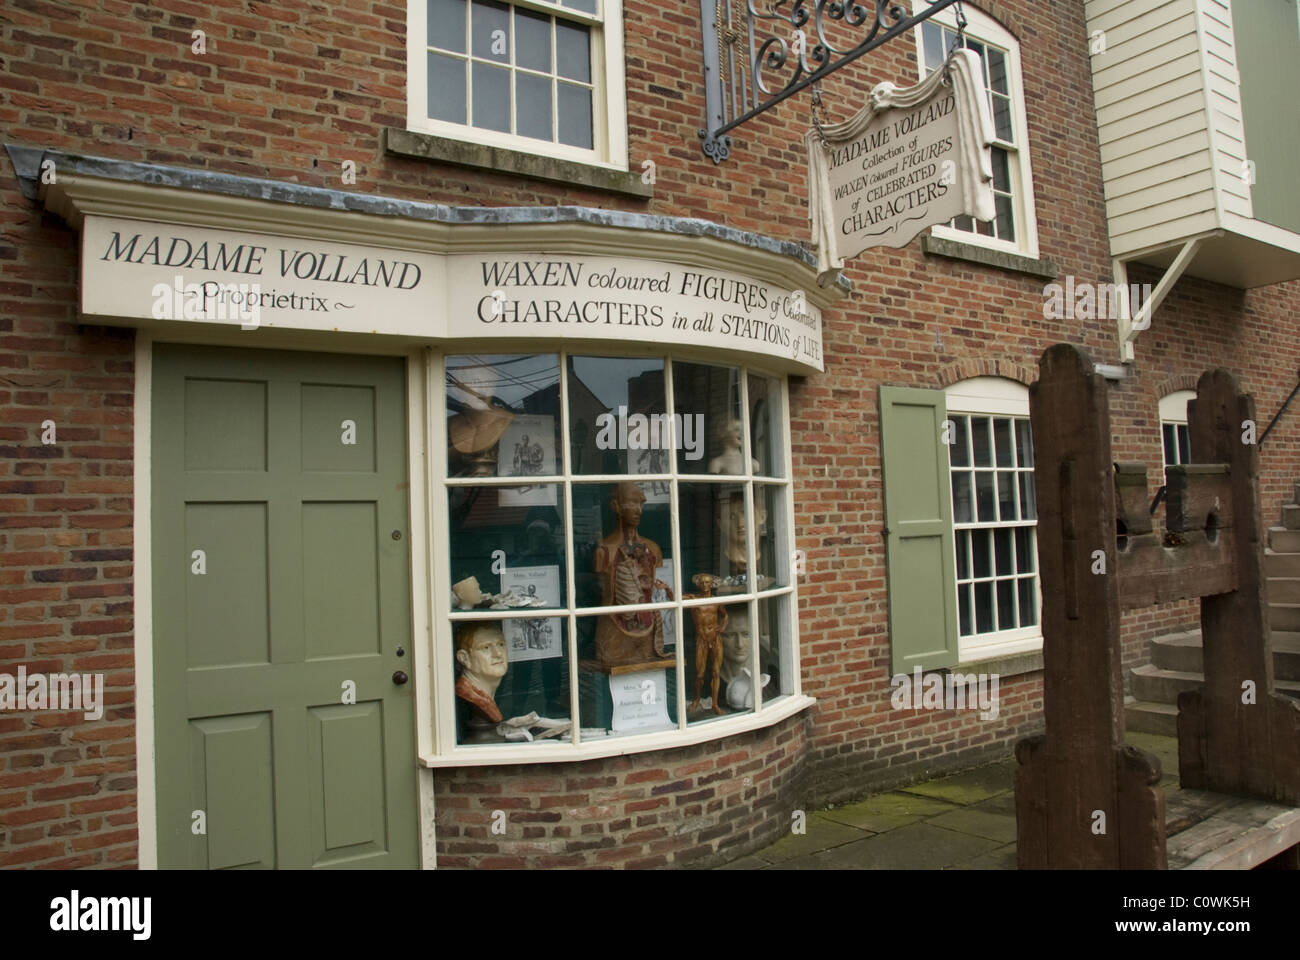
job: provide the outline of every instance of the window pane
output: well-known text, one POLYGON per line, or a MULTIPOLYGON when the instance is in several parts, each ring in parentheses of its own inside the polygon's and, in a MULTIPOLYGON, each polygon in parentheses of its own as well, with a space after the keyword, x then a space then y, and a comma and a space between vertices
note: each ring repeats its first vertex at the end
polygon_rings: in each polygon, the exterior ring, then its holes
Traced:
POLYGON ((563 5, 572 9, 592 14, 596 14, 597 0, 562 0, 563 5))
POLYGON ((960 415, 954 415, 949 417, 953 422, 953 433, 952 438, 953 442, 949 445, 950 463, 953 467, 970 465, 970 455, 968 441, 968 418, 960 415))
POLYGON ((491 0, 473 0, 473 8, 471 32, 472 52, 473 56, 508 64, 510 45, 509 31, 510 27, 509 8, 506 4, 491 2, 491 0))
POLYGON ((1008 152, 1003 149, 992 149, 991 154, 993 163, 994 183, 994 190, 1005 193, 1011 193, 1008 152))
POLYGON ((973 584, 975 601, 976 629, 978 633, 991 632, 994 628, 994 622, 992 581, 986 581, 973 584))
POLYGON ((955 531, 954 539, 956 556, 957 578, 963 580, 970 578, 969 565, 969 532, 964 530, 955 531))
POLYGON ((1016 557, 1017 572, 1021 574, 1034 572, 1035 567, 1033 550, 1035 533, 1033 528, 1020 527, 1015 529, 1016 557))
POLYGON ((547 16, 519 8, 515 8, 515 62, 518 67, 551 73, 551 18, 547 16))
POLYGON ((466 61, 434 53, 428 53, 428 85, 427 100, 429 116, 433 119, 462 124, 466 121, 466 61))
POLYGON ((466 0, 428 0, 427 13, 427 41, 429 46, 460 53, 465 52, 466 0))
POLYGON ((446 364, 448 459, 449 477, 547 476, 561 473, 560 460, 559 364, 557 355, 493 356, 448 356, 446 364))
POLYGON ((975 476, 976 486, 976 497, 978 508, 978 520, 983 523, 997 521, 994 491, 994 480, 992 472, 977 472, 975 476))
POLYGON ((954 219, 952 223, 953 228, 961 231, 970 232, 974 232, 975 228, 975 221, 970 216, 959 216, 954 219))
POLYGON ((993 421, 996 463, 997 467, 1010 467, 1012 463, 1011 434, 1011 421, 1004 418, 998 418, 993 421))
POLYGON ((567 623, 562 617, 457 622, 453 630, 456 667, 456 722, 458 743, 480 743, 529 742, 519 730, 528 730, 535 742, 571 740, 569 677, 567 623), (531 713, 538 715, 536 721, 508 723, 531 713))
POLYGON ((945 49, 943 45, 942 31, 939 25, 927 20, 922 25, 922 35, 926 72, 936 69, 941 65, 945 57, 945 49))
POLYGON ((1016 457, 1017 466, 1024 467, 1033 467, 1032 429, 1031 421, 1027 419, 1016 420, 1017 459, 1016 457))
POLYGON ((552 79, 516 72, 517 134, 544 140, 552 141, 552 107, 551 103, 552 79))
POLYGON ((1015 499, 1014 480, 1015 474, 1011 472, 1000 472, 997 475, 998 496, 999 504, 999 516, 1002 521, 1012 521, 1017 520, 1015 499))
POLYGON ((751 456, 757 463, 755 469, 758 474, 773 477, 784 477, 785 458, 781 385, 779 380, 752 374, 748 378, 748 390, 750 410, 751 456))
MULTIPOLYGON (((658 358, 626 359, 579 357, 568 359, 569 380, 568 389, 573 469, 575 473, 635 474, 670 473, 670 433, 665 430, 666 412, 664 361, 658 358)), ((669 503, 667 482, 646 486, 652 503, 669 503)))
POLYGON ((983 62, 985 55, 985 48, 983 43, 972 39, 968 36, 965 44, 966 48, 976 53, 983 62))
POLYGON ((991 560, 990 556, 991 544, 991 531, 984 529, 975 529, 970 531, 971 541, 971 552, 973 564, 973 573, 975 578, 985 578, 991 576, 991 560))
POLYGON ((558 20, 555 25, 556 29, 556 54, 558 75, 569 79, 585 82, 591 82, 590 55, 590 39, 588 27, 558 20))
MULTIPOLYGON (((677 590, 672 559, 671 519, 667 491, 657 502, 650 483, 621 482, 573 485, 574 537, 577 601, 580 606, 609 606, 656 602, 660 599, 674 599, 677 590)), ((621 628, 623 634, 648 637, 650 618, 613 615, 611 622, 621 628)), ((714 545, 709 542, 701 553, 714 545)))
POLYGON ((995 201, 997 234, 1000 239, 1011 241, 1015 241, 1015 233, 1013 207, 1010 197, 995 193, 995 201))
POLYGON ((995 575, 1000 576, 1009 576, 1013 574, 1012 563, 1012 550, 1013 532, 1009 529, 998 529, 994 531, 995 575))
POLYGON ((1009 98, 993 95, 991 99, 992 113, 997 139, 1013 144, 1015 140, 1012 120, 1011 103, 1009 98))
POLYGON ((791 551, 786 537, 785 486, 769 484, 755 484, 753 490, 756 515, 754 519, 756 534, 758 571, 760 575, 756 581, 750 585, 750 590, 765 590, 777 586, 789 586, 791 571, 791 551))
POLYGON ((759 644, 761 671, 759 679, 763 703, 766 704, 777 697, 794 693, 795 672, 793 650, 783 639, 788 633, 789 613, 789 596, 781 596, 758 600, 759 622, 759 644), (763 680, 764 674, 771 679, 763 680))
POLYGON ((1035 582, 1033 578, 1023 578, 1018 581, 1019 589, 1019 618, 1021 626, 1030 626, 1037 624, 1037 607, 1035 582))
POLYGON ((1176 442, 1175 426, 1172 424, 1162 424, 1162 433, 1164 460, 1166 466, 1174 465, 1178 464, 1178 454, 1176 442))
POLYGON ((564 83, 558 83, 558 138, 561 143, 588 149, 593 148, 592 101, 591 89, 564 83))
POLYGON ((748 603, 713 605, 689 606, 683 612, 685 643, 683 651, 688 694, 687 718, 690 723, 708 720, 717 716, 753 710, 754 690, 747 682, 752 671, 752 627, 748 603))
POLYGON ((966 471, 952 473, 953 517, 955 523, 968 523, 973 522, 972 505, 971 474, 966 471))
POLYGON ((971 635, 971 587, 967 585, 958 585, 959 616, 960 624, 959 629, 961 636, 971 635))
POLYGON ((631 612, 617 616, 630 621, 632 630, 644 633, 644 638, 629 639, 609 616, 579 617, 577 621, 579 660, 578 689, 582 735, 584 739, 629 735, 677 728, 676 642, 675 626, 666 626, 669 621, 675 621, 675 610, 631 612), (603 649, 614 650, 609 636, 623 638, 633 657, 621 666, 635 668, 614 673, 612 664, 604 663, 595 656, 598 643, 603 649), (657 653, 651 636, 663 646, 663 654, 657 653), (650 650, 648 657, 635 652, 641 648, 650 650), (674 639, 670 645, 665 641, 670 635, 674 639))
POLYGON ((979 235, 992 237, 996 235, 994 223, 980 220, 975 220, 975 230, 979 235))
POLYGON ((559 607, 567 604, 567 582, 565 577, 563 499, 558 483, 515 487, 481 486, 459 486, 448 489, 450 528, 448 555, 453 586, 452 605, 455 610, 513 609, 539 607, 559 607), (500 552, 505 554, 504 572, 500 561, 500 552))
POLYGON ((971 417, 971 425, 975 467, 987 467, 992 466, 991 444, 989 432, 990 428, 990 418, 984 417, 971 417))
POLYGON ((1188 425, 1178 425, 1176 431, 1178 440, 1180 463, 1191 463, 1190 450, 1190 437, 1188 425))
MULTIPOLYGON (((747 558, 752 525, 747 521, 744 488, 741 484, 726 484, 686 482, 679 485, 679 532, 682 554, 683 594, 688 595, 731 595, 752 590, 747 558)), ((759 565, 769 564, 772 558, 760 556, 765 544, 757 543, 759 565)), ((762 523, 770 522, 763 508, 762 523)))
POLYGON ((989 88, 996 93, 1009 94, 1006 58, 1002 52, 991 47, 987 49, 988 58, 989 88))
POLYGON ((1036 492, 1032 473, 1021 473, 1018 475, 1020 488, 1021 515, 1024 520, 1036 520, 1036 492))
POLYGON ((510 70, 477 62, 473 62, 473 126, 505 132, 510 130, 510 70))
MULTIPOLYGON (((733 368, 675 361, 673 368, 675 415, 672 426, 680 433, 677 443, 677 468, 681 473, 743 475, 747 473, 744 451, 744 425, 741 413, 740 370, 733 368)), ((756 472, 759 465, 751 459, 751 465, 756 472)))
POLYGON ((1003 630, 1016 628, 1016 581, 1012 580, 997 581, 998 629, 1003 630))

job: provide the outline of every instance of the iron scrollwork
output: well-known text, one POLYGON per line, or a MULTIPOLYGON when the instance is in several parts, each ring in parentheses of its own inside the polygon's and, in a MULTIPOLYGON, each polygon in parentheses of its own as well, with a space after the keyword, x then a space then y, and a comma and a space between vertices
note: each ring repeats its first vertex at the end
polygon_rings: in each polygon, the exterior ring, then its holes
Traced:
POLYGON ((718 164, 730 154, 729 131, 908 30, 959 0, 919 0, 924 8, 912 15, 904 3, 893 0, 848 3, 843 0, 740 0, 744 9, 736 9, 737 0, 700 0, 704 39, 707 124, 700 131, 704 153, 718 164), (833 43, 832 33, 841 34, 844 27, 854 31, 851 44, 833 43))

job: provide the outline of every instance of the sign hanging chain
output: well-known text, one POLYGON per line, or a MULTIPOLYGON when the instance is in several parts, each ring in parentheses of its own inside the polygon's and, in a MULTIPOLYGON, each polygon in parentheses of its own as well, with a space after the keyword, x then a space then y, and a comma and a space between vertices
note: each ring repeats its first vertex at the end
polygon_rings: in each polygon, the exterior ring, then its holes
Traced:
POLYGON ((945 85, 950 85, 951 81, 950 66, 953 57, 956 51, 966 46, 965 29, 968 24, 963 7, 962 0, 957 0, 954 8, 957 32, 952 45, 948 51, 943 67, 945 85))
POLYGON ((824 125, 830 122, 822 101, 820 82, 816 82, 811 85, 812 94, 811 109, 811 118, 819 140, 824 149, 829 149, 828 141, 824 131, 824 125))

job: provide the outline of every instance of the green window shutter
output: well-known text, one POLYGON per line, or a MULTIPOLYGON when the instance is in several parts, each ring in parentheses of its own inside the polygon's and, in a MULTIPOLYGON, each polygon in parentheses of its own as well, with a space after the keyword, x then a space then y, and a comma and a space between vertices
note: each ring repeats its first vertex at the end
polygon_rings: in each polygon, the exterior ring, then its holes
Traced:
POLYGON ((948 450, 942 435, 947 410, 943 391, 881 386, 880 399, 892 674, 909 673, 917 666, 929 670, 955 666, 958 661, 955 568, 948 450))

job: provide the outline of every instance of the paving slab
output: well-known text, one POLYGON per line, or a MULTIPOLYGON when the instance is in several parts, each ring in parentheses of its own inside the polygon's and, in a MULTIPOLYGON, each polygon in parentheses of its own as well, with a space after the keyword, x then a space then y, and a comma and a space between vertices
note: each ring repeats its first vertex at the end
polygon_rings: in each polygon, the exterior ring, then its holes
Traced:
POLYGON ((961 809, 958 805, 941 800, 902 792, 894 792, 869 797, 864 800, 821 812, 820 816, 850 826, 879 833, 946 812, 961 809))
POLYGON ((769 846, 755 852, 755 856, 770 863, 779 863, 839 846, 869 836, 865 831, 827 819, 821 813, 811 812, 806 819, 806 832, 802 834, 791 833, 769 846))
POLYGON ((926 823, 915 823, 823 851, 806 858, 818 869, 859 869, 882 870, 941 869, 970 860, 1004 846, 1002 842, 936 827, 926 823))
POLYGON ((954 865, 951 869, 966 870, 1018 870, 1016 851, 1016 844, 1012 843, 967 861, 954 865))
POLYGON ((982 803, 960 808, 929 819, 925 823, 948 829, 1005 843, 1015 842, 1017 836, 1013 794, 1005 794, 982 803), (1011 798, 1012 811, 985 806, 989 803, 1005 803, 1007 797, 1011 798))
POLYGON ((974 804, 1014 789, 1014 778, 1016 762, 1012 757, 1004 761, 980 767, 940 779, 927 781, 902 788, 903 792, 925 796, 961 805, 974 804))
POLYGON ((715 868, 719 870, 753 870, 762 869, 770 866, 769 861, 764 860, 754 855, 749 855, 730 862, 715 868))

